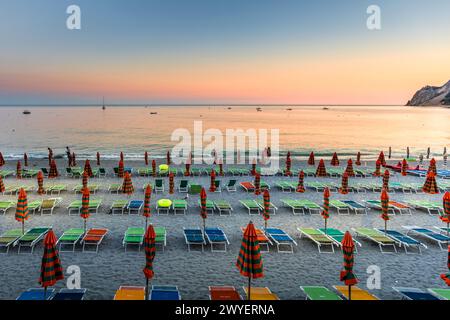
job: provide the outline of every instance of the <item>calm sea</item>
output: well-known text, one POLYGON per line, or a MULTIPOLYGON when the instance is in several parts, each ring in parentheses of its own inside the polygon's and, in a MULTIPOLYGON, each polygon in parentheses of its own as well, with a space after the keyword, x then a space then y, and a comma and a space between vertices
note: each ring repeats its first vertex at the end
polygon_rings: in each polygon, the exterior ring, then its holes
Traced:
POLYGON ((408 145, 413 156, 426 151, 427 147, 431 147, 433 155, 441 155, 445 146, 450 146, 450 109, 436 108, 377 107, 333 106, 326 110, 320 107, 284 107, 262 107, 262 111, 258 112, 255 107, 178 107, 108 107, 105 111, 98 107, 30 107, 31 115, 23 115, 24 108, 12 107, 0 107, 0 151, 8 158, 22 157, 25 151, 32 157, 43 157, 47 155, 47 147, 52 147, 56 154, 63 154, 67 145, 81 157, 93 157, 98 150, 104 158, 116 158, 121 150, 129 157, 143 157, 144 150, 149 151, 152 157, 164 155, 176 143, 171 141, 171 134, 175 129, 184 128, 193 133, 194 121, 202 121, 204 130, 212 128, 221 130, 224 134, 226 129, 280 129, 280 149, 293 152, 298 155, 306 155, 312 150, 325 155, 338 150, 341 154, 353 154, 360 151, 369 156, 392 147, 394 155, 403 156, 408 145))

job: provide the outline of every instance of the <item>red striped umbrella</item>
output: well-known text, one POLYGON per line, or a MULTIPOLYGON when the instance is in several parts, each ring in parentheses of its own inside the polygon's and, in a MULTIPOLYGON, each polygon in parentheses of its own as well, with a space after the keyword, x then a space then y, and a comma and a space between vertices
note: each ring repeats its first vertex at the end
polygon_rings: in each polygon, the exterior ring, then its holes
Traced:
POLYGON ((185 169, 184 176, 188 177, 189 176, 191 175, 190 171, 190 167, 191 165, 187 163, 185 165, 185 169))
POLYGON ((449 236, 450 228, 450 192, 446 192, 444 195, 443 200, 443 213, 440 217, 441 221, 447 224, 447 236, 449 236))
POLYGON ((328 187, 326 187, 324 191, 323 197, 323 210, 321 213, 322 216, 324 220, 325 226, 325 234, 327 230, 327 220, 328 220, 330 216, 329 215, 330 192, 328 187))
POLYGON ((250 222, 245 231, 243 237, 240 250, 236 264, 237 268, 238 268, 241 275, 248 278, 248 300, 252 299, 251 298, 251 280, 264 277, 263 264, 261 256, 259 243, 257 239, 257 234, 254 226, 252 222, 250 222))
POLYGON ((98 151, 96 155, 97 162, 97 166, 100 166, 101 164, 101 159, 100 154, 98 151))
POLYGON ((337 153, 335 152, 332 157, 330 165, 331 164, 333 166, 339 166, 340 163, 338 157, 337 153))
POLYGON ((431 171, 431 172, 428 173, 427 176, 425 183, 422 189, 423 191, 424 192, 430 194, 438 194, 439 192, 439 191, 436 180, 436 174, 431 171))
POLYGON ((348 286, 348 295, 350 301, 351 299, 351 286, 355 285, 359 282, 356 276, 353 272, 354 260, 354 252, 355 246, 351 234, 347 231, 344 236, 342 243, 342 247, 344 262, 343 267, 344 265, 344 270, 340 274, 340 281, 344 281, 344 284, 348 286))
POLYGON ((375 169, 375 173, 374 171, 373 175, 379 177, 381 174, 381 161, 379 160, 377 160, 375 164, 376 165, 375 169))
POLYGON ((124 165, 123 160, 121 160, 119 161, 118 170, 118 176, 119 178, 123 178, 124 176, 124 165))
POLYGON ((43 188, 43 183, 44 177, 42 171, 39 171, 37 177, 38 188, 37 193, 40 195, 42 195, 46 193, 44 187, 43 188))
POLYGON ((317 168, 316 173, 316 177, 326 177, 327 175, 325 164, 324 160, 322 159, 321 159, 317 168))
POLYGON ((390 189, 389 188, 390 173, 389 170, 385 170, 383 177, 382 188, 388 192, 389 192, 390 189))
POLYGON ((358 151, 356 160, 355 164, 358 166, 361 166, 361 153, 359 152, 358 151))
POLYGON ((304 181, 304 172, 302 169, 299 174, 299 179, 297 189, 296 191, 299 193, 303 193, 305 192, 304 181))
POLYGON ((148 152, 146 151, 144 155, 145 165, 148 166, 149 165, 148 152))
POLYGON ((86 173, 89 178, 93 176, 92 170, 91 168, 90 161, 87 159, 86 158, 84 169, 84 173, 86 173))
POLYGON ((410 158, 410 149, 411 148, 407 147, 406 154, 406 158, 410 158))
POLYGON ((155 177, 156 177, 156 162, 154 159, 152 162, 152 176, 155 177))
POLYGON ((151 208, 150 204, 151 198, 152 189, 150 185, 151 184, 148 184, 145 190, 144 206, 143 215, 146 219, 146 228, 148 223, 148 218, 151 217, 151 208))
POLYGON ((21 162, 19 161, 17 162, 16 173, 16 177, 17 179, 21 179, 22 177, 22 171, 21 162))
POLYGON ((174 174, 175 173, 171 172, 169 174, 169 194, 174 194, 174 174))
POLYGON ((385 232, 387 232, 387 221, 389 221, 390 220, 388 212, 389 208, 389 197, 387 192, 386 189, 383 189, 381 195, 381 203, 382 211, 381 218, 384 220, 385 224, 385 232))
POLYGON ((28 220, 29 216, 29 212, 27 200, 27 195, 24 189, 22 187, 19 192, 18 200, 16 208, 15 218, 17 221, 22 223, 22 233, 25 234, 24 229, 24 224, 26 220, 28 220))
POLYGON ((72 154, 72 166, 75 167, 77 165, 76 160, 76 155, 74 151, 72 154))
POLYGON ((56 164, 55 160, 52 160, 50 167, 48 178, 50 179, 55 178, 57 178, 59 175, 56 164))
POLYGON ((220 176, 224 176, 223 165, 222 163, 219 163, 219 174, 220 176))
POLYGON ((379 155, 378 159, 380 162, 380 163, 383 167, 386 166, 385 156, 383 151, 381 151, 379 155))
POLYGON ((48 157, 49 165, 50 167, 53 159, 53 152, 51 148, 48 148, 48 157))
POLYGON ((308 160, 308 165, 313 166, 315 165, 315 157, 314 152, 311 152, 308 160))
POLYGON ((260 174, 258 173, 256 173, 254 181, 255 191, 255 195, 259 195, 261 194, 260 179, 260 174))
POLYGON ((391 159, 392 153, 392 147, 389 147, 388 154, 388 158, 391 159))
POLYGON ((353 167, 353 163, 352 159, 349 159, 347 162, 347 166, 345 171, 349 177, 351 177, 355 176, 355 173, 353 167))
POLYGON ((214 169, 213 169, 210 174, 210 185, 209 192, 215 192, 216 190, 215 179, 216 181, 216 174, 214 169))
POLYGON ((167 161, 167 165, 171 165, 171 158, 170 151, 167 151, 167 156, 166 154, 167 161))
POLYGON ((0 153, 0 167, 4 165, 5 165, 5 161, 1 152, 0 153))
POLYGON ((291 165, 292 163, 291 158, 291 154, 292 153, 288 152, 286 160, 286 165, 285 174, 286 176, 290 176, 292 175, 291 170, 291 165))
POLYGON ((436 161, 433 157, 430 161, 430 166, 429 164, 428 172, 433 172, 435 174, 437 173, 436 162, 436 161))
POLYGON ((254 158, 252 165, 251 173, 253 177, 254 176, 256 175, 256 161, 254 158))
POLYGON ((82 178, 82 186, 81 193, 85 192, 83 191, 87 189, 88 189, 88 181, 89 177, 87 173, 85 172, 84 171, 82 178))
POLYGON ((270 195, 268 190, 265 190, 263 195, 264 207, 263 216, 265 223, 265 227, 267 230, 267 225, 268 221, 270 218, 270 203, 271 203, 270 199, 270 195))
POLYGON ((122 187, 122 191, 123 193, 128 195, 129 196, 134 193, 134 189, 131 178, 130 174, 127 171, 124 176, 123 184, 122 187))
POLYGON ((120 152, 120 161, 124 162, 124 156, 123 152, 120 152))
MULTIPOLYGON (((444 280, 447 285, 450 286, 450 273, 446 273, 448 274, 441 274, 441 279, 444 280)), ((447 268, 450 270, 450 244, 448 247, 447 268)))
POLYGON ((144 237, 144 245, 146 261, 146 264, 143 270, 146 280, 145 300, 149 300, 149 281, 154 277, 153 264, 156 253, 156 234, 152 225, 151 224, 148 228, 144 237))
POLYGON ((27 153, 24 153, 24 166, 27 167, 28 165, 28 158, 27 153))
POLYGON ((349 193, 348 182, 348 175, 345 171, 342 177, 342 184, 340 189, 339 187, 339 193, 344 195, 349 193))
POLYGON ((0 193, 1 193, 5 192, 5 188, 2 176, 0 174, 0 193))
POLYGON ((407 176, 408 164, 406 159, 403 159, 401 165, 401 175, 403 176, 407 176))
POLYGON ((206 220, 208 216, 207 209, 207 196, 206 192, 204 188, 202 188, 200 195, 201 206, 201 210, 200 214, 203 220, 203 227, 205 231, 206 220))
POLYGON ((56 248, 57 240, 54 233, 51 229, 47 234, 44 241, 44 251, 42 259, 40 274, 39 283, 44 289, 44 300, 46 300, 46 296, 47 288, 53 286, 60 280, 64 279, 63 269, 59 258, 58 251, 56 248))
POLYGON ((90 191, 89 189, 85 189, 82 194, 82 204, 80 216, 84 221, 84 229, 86 234, 87 229, 86 222, 87 224, 87 220, 90 216, 90 208, 89 210, 90 202, 90 191))
POLYGON ((427 159, 429 159, 431 152, 431 150, 429 146, 427 149, 427 159))

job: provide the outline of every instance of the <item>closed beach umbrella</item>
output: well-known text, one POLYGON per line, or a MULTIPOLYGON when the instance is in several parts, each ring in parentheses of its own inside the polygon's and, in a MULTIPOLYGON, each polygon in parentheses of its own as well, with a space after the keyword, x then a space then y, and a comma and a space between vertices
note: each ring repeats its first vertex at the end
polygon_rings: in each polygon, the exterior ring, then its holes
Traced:
POLYGON ((27 195, 24 189, 22 187, 19 192, 18 201, 17 203, 15 217, 16 221, 21 222, 22 224, 22 233, 25 234, 24 229, 24 224, 26 220, 28 220, 29 216, 29 212, 27 200, 27 195))
POLYGON ((351 177, 355 176, 355 173, 353 167, 353 163, 352 159, 349 159, 347 163, 347 166, 345 171, 349 177, 351 177))
POLYGON ((149 300, 149 281, 154 277, 153 264, 156 253, 156 234, 152 225, 150 225, 147 229, 146 233, 144 237, 144 245, 146 261, 146 264, 143 270, 146 280, 145 300, 149 300))
POLYGON ((315 159, 314 152, 311 152, 308 160, 308 165, 313 166, 315 165, 315 159))
POLYGON ((220 176, 224 176, 223 165, 223 164, 221 161, 219 164, 219 174, 220 176))
MULTIPOLYGON (((450 228, 450 192, 446 192, 444 195, 443 200, 443 213, 440 217, 441 221, 447 224, 447 236, 449 236, 450 228)), ((1 189, 1 185, 0 187, 1 189)))
POLYGON ((53 159, 53 152, 51 148, 48 148, 48 155, 49 165, 50 167, 53 159))
POLYGON ((304 181, 304 172, 302 169, 299 174, 299 179, 297 189, 296 191, 299 193, 303 193, 305 192, 304 181))
POLYGON ((0 153, 0 167, 4 165, 5 165, 5 161, 1 152, 0 153))
POLYGON ((373 175, 378 177, 379 176, 381 175, 381 161, 379 160, 377 160, 375 164, 375 173, 374 171, 373 175))
POLYGON ((53 286, 60 280, 64 279, 63 269, 60 260, 58 252, 56 248, 57 240, 54 233, 51 229, 47 234, 44 241, 44 249, 41 266, 40 274, 39 283, 44 289, 44 300, 46 300, 46 296, 47 288, 53 286))
POLYGON ((430 166, 429 164, 428 172, 434 172, 432 173, 437 174, 436 163, 436 161, 433 157, 430 161, 430 166))
POLYGON ((332 157, 330 165, 331 164, 333 166, 339 166, 340 163, 338 157, 337 153, 335 152, 332 157))
POLYGON ((131 178, 130 174, 127 171, 124 176, 124 178, 122 188, 123 193, 128 195, 129 196, 134 193, 134 189, 131 178))
POLYGON ((56 164, 56 161, 54 160, 52 160, 50 167, 48 178, 50 179, 55 178, 57 178, 59 175, 56 164))
POLYGON ((324 160, 322 159, 321 159, 317 168, 316 173, 316 177, 326 177, 327 175, 325 164, 324 160))
POLYGON ((382 213, 381 218, 384 220, 385 224, 385 232, 387 232, 387 221, 391 220, 390 219, 388 214, 389 206, 389 197, 387 191, 384 189, 383 188, 381 195, 381 201, 382 213))
POLYGON ((270 195, 268 190, 265 190, 263 197, 264 207, 263 216, 265 223, 265 228, 267 229, 268 220, 270 219, 270 195))
POLYGON ((329 212, 330 192, 328 187, 326 187, 324 191, 323 198, 323 210, 321 213, 322 216, 324 220, 325 233, 327 233, 327 221, 329 218, 329 212))
POLYGON ((351 234, 347 231, 344 236, 342 243, 342 247, 344 263, 343 264, 344 268, 340 274, 340 281, 343 281, 346 286, 348 286, 348 297, 351 301, 351 287, 357 284, 358 280, 356 276, 353 272, 354 262, 354 248, 355 248, 353 240, 351 234))
POLYGON ((207 216, 208 218, 207 207, 207 196, 206 192, 204 188, 203 187, 200 194, 201 210, 200 214, 203 221, 203 228, 205 231, 206 222, 207 216))
POLYGON ((255 191, 255 195, 260 195, 261 193, 260 179, 260 175, 261 174, 257 173, 256 172, 254 181, 255 191))
POLYGON ((358 166, 361 166, 361 153, 359 152, 358 151, 356 160, 355 164, 358 166))
POLYGON ((382 185, 382 189, 386 190, 386 192, 389 192, 390 189, 389 188, 390 173, 389 170, 385 170, 383 177, 382 185))
POLYGON ((342 184, 340 189, 339 187, 339 193, 343 194, 347 194, 349 193, 348 182, 348 175, 345 171, 342 177, 342 184))
POLYGON ((427 173, 427 177, 424 185, 422 191, 429 194, 438 194, 439 192, 439 191, 436 180, 436 174, 432 172, 427 173))
POLYGON ((97 166, 100 166, 101 164, 101 159, 100 154, 98 151, 96 155, 97 162, 97 166))
POLYGON ((185 169, 184 176, 188 177, 189 175, 190 177, 190 167, 191 165, 187 163, 185 165, 185 169))
POLYGON ((45 188, 44 190, 43 183, 44 177, 42 171, 39 171, 37 175, 37 182, 38 186, 37 193, 40 195, 42 195, 46 193, 45 188))
POLYGON ((286 164, 285 173, 286 176, 290 176, 292 175, 291 172, 291 164, 292 166, 291 154, 292 153, 288 152, 286 160, 286 164))
POLYGON ((16 173, 16 177, 17 179, 21 179, 22 177, 22 171, 21 162, 19 161, 17 162, 16 173))
POLYGON ((88 189, 88 181, 89 177, 87 173, 85 172, 84 171, 82 178, 82 187, 81 191, 83 194, 84 190, 88 189))
POLYGON ((90 212, 89 208, 90 204, 90 191, 89 189, 85 189, 82 194, 82 204, 80 216, 84 221, 84 230, 86 234, 87 228, 87 220, 90 216, 90 212))
POLYGON ((427 149, 427 159, 429 159, 430 158, 431 150, 429 146, 427 149))
POLYGON ((152 176, 155 177, 156 177, 156 160, 153 160, 152 163, 152 176))
POLYGON ((28 158, 27 153, 24 153, 24 166, 27 167, 28 165, 28 158))
POLYGON ((119 178, 123 178, 124 176, 124 165, 123 160, 120 160, 118 166, 118 176, 119 178))
POLYGON ((72 165, 74 168, 77 164, 76 163, 76 155, 74 151, 72 154, 72 165))
POLYGON ((124 162, 124 156, 123 152, 120 152, 120 161, 124 162))
POLYGON ((447 166, 448 160, 448 156, 446 152, 443 156, 443 161, 445 168, 447 166))
POLYGON ((174 174, 175 173, 171 172, 169 174, 169 194, 174 194, 174 174))
POLYGON ((167 151, 167 157, 166 155, 167 159, 167 165, 169 165, 170 167, 171 163, 171 158, 170 151, 167 151))
POLYGON ((5 191, 5 187, 2 176, 0 174, 0 193, 6 192, 5 191))
MULTIPOLYGON (((441 274, 441 279, 444 280, 447 285, 450 286, 450 272, 448 274, 441 274)), ((448 249, 447 266, 449 270, 450 271, 450 246, 449 244, 448 249)))
POLYGON ((391 159, 392 155, 392 147, 389 147, 388 154, 388 158, 391 159))
POLYGON ((410 149, 411 148, 407 147, 406 154, 406 158, 409 159, 410 157, 410 149))
POLYGON ((401 175, 403 176, 407 176, 408 164, 406 159, 403 159, 401 165, 401 175))
POLYGON ((247 299, 250 300, 251 298, 251 280, 264 277, 263 264, 261 256, 259 243, 257 239, 257 234, 254 226, 252 222, 250 222, 245 231, 243 237, 236 265, 241 275, 248 278, 248 295, 247 299))
POLYGON ((422 165, 423 163, 423 154, 420 154, 419 157, 419 164, 422 165))
POLYGON ((152 217, 151 216, 151 208, 150 204, 151 198, 152 189, 150 185, 151 184, 148 184, 145 190, 144 207, 143 211, 143 215, 146 219, 146 223, 145 225, 147 229, 148 222, 148 218, 152 217))
POLYGON ((212 171, 211 169, 210 178, 210 186, 209 191, 211 192, 215 192, 216 190, 215 179, 216 181, 216 174, 214 168, 212 171))
POLYGON ((146 151, 144 155, 144 157, 145 165, 148 166, 149 164, 148 156, 148 152, 146 151))
POLYGON ((251 173, 254 177, 256 173, 256 161, 257 160, 253 159, 251 173))
POLYGON ((383 151, 381 151, 379 155, 378 159, 380 162, 381 166, 384 166, 382 167, 386 166, 385 156, 383 151))
POLYGON ((87 159, 85 162, 84 170, 84 174, 85 172, 89 178, 93 176, 93 173, 91 168, 90 161, 87 159))

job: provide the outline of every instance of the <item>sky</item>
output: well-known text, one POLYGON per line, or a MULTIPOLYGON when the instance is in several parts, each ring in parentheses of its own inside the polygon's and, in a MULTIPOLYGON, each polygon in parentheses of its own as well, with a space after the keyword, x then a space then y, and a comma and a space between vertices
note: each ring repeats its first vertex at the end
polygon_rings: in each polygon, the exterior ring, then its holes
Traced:
POLYGON ((442 85, 450 79, 450 1, 446 0, 313 0, 104 0, 0 0, 0 104, 82 104, 101 103, 103 95, 108 103, 169 104, 405 104, 417 90, 426 85, 442 85), (73 3, 81 8, 81 30, 70 30, 66 28, 67 7, 73 3), (381 30, 369 30, 366 25, 368 5, 378 5, 381 10, 381 30))

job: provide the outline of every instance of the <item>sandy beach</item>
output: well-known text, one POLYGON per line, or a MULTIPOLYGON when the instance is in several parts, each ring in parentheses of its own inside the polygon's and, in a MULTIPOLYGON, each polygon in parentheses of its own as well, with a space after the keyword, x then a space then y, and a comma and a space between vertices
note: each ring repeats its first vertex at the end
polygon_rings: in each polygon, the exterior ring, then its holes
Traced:
MULTIPOLYGON (((189 208, 186 216, 157 216, 155 210, 155 202, 160 198, 181 199, 186 195, 178 193, 167 195, 168 179, 165 177, 166 193, 152 195, 152 211, 151 224, 167 228, 167 246, 164 252, 158 249, 154 263, 155 273, 153 284, 175 285, 179 287, 183 300, 208 300, 208 285, 234 285, 243 294, 242 286, 246 284, 246 279, 240 276, 235 264, 242 238, 240 227, 245 227, 251 219, 260 228, 264 224, 262 216, 249 216, 246 209, 238 203, 240 199, 252 199, 256 196, 244 192, 240 187, 236 193, 208 193, 208 199, 226 199, 233 205, 234 211, 232 216, 209 215, 206 225, 221 227, 227 235, 231 244, 227 253, 212 253, 208 246, 205 251, 187 251, 182 227, 200 227, 202 223, 196 195, 189 198, 189 208)), ((321 285, 329 287, 340 284, 339 273, 342 268, 342 255, 339 250, 332 254, 319 254, 316 246, 308 240, 299 238, 298 227, 323 227, 324 222, 320 215, 292 215, 291 210, 282 206, 281 199, 309 199, 322 205, 323 193, 310 190, 303 194, 293 193, 283 193, 275 186, 275 182, 290 179, 297 182, 297 177, 289 178, 276 176, 262 178, 272 186, 271 195, 272 202, 280 208, 276 215, 271 216, 269 226, 282 228, 299 243, 293 254, 277 253, 275 246, 263 255, 265 277, 254 281, 254 286, 267 286, 282 299, 305 299, 300 285, 321 285)), ((79 246, 75 253, 60 253, 64 269, 74 264, 81 268, 81 286, 87 289, 86 300, 112 299, 116 290, 122 285, 144 286, 145 282, 142 270, 145 263, 144 253, 131 249, 125 252, 122 243, 124 233, 129 226, 144 227, 143 216, 127 215, 120 216, 108 214, 112 202, 117 199, 128 199, 126 195, 109 194, 106 190, 109 183, 120 183, 121 179, 114 177, 112 168, 118 164, 114 161, 102 161, 102 167, 107 168, 108 176, 103 178, 93 178, 90 182, 101 184, 101 190, 92 198, 102 198, 103 204, 98 214, 92 215, 88 222, 88 228, 95 227, 107 228, 110 232, 100 247, 98 254, 82 253, 79 246)), ((405 286, 421 288, 445 288, 438 274, 446 272, 447 251, 441 251, 437 245, 422 238, 417 238, 429 247, 420 254, 407 254, 400 248, 397 254, 382 254, 377 246, 363 239, 358 240, 363 244, 355 258, 355 270, 362 288, 366 288, 367 266, 376 265, 381 268, 381 289, 370 291, 382 299, 401 299, 392 286, 405 286)), ((0 299, 15 299, 23 290, 38 286, 40 264, 43 248, 40 243, 33 254, 17 254, 17 248, 12 249, 8 255, 0 255, 0 266, 2 282, 0 289, 0 299)), ((52 216, 31 215, 25 227, 51 226, 58 237, 67 229, 84 226, 80 216, 69 216, 67 206, 73 201, 82 198, 71 190, 74 186, 80 184, 82 180, 69 178, 64 175, 53 182, 68 184, 68 191, 61 194, 63 201, 52 216)), ((339 215, 332 209, 329 221, 329 227, 349 230, 353 227, 384 227, 379 211, 371 210, 368 215, 339 215)), ((411 215, 394 215, 389 222, 389 229, 402 230, 403 225, 434 226, 443 226, 437 215, 431 216, 426 212, 413 210, 411 215)), ((391 199, 402 201, 414 199, 441 201, 443 195, 413 194, 397 193, 391 194, 391 199)), ((332 194, 330 199, 348 199, 360 201, 380 198, 379 193, 369 193, 332 194)), ((14 210, 10 209, 4 216, 0 216, 0 233, 13 228, 20 228, 20 224, 14 220, 14 210)), ((133 175, 133 182, 136 192, 131 198, 144 200, 142 185, 155 179, 133 175)), ((18 180, 14 177, 4 178, 5 185, 23 184, 37 186, 35 178, 18 180)), ((391 176, 391 181, 414 182, 423 182, 424 178, 396 175, 391 176)), ((39 168, 48 166, 47 160, 30 159, 29 168, 39 168)), ((191 182, 209 186, 210 180, 208 176, 190 177, 191 182)), ((136 168, 145 166, 143 161, 130 161, 125 158, 125 166, 136 168)), ((305 181, 333 181, 340 184, 340 178, 322 178, 306 177, 305 181)), ((66 160, 56 160, 60 174, 65 172, 66 160)), ((15 170, 16 161, 8 161, 2 169, 15 170)), ((293 168, 307 168, 305 162, 294 161, 293 168)), ((0 195, 0 200, 17 200, 16 196, 0 195)), ((253 181, 253 176, 236 177, 238 181, 253 181)), ((28 195, 28 201, 42 198, 34 192, 28 195)), ((372 181, 379 178, 355 178, 351 181, 372 181)), ((220 177, 223 184, 233 177, 220 177)), ((178 175, 175 179, 176 187, 183 176, 178 175)), ((63 288, 66 282, 60 281, 56 288, 63 288)), ((80 158, 77 165, 84 165, 80 158)), ((368 167, 375 167, 371 162, 368 167)))

